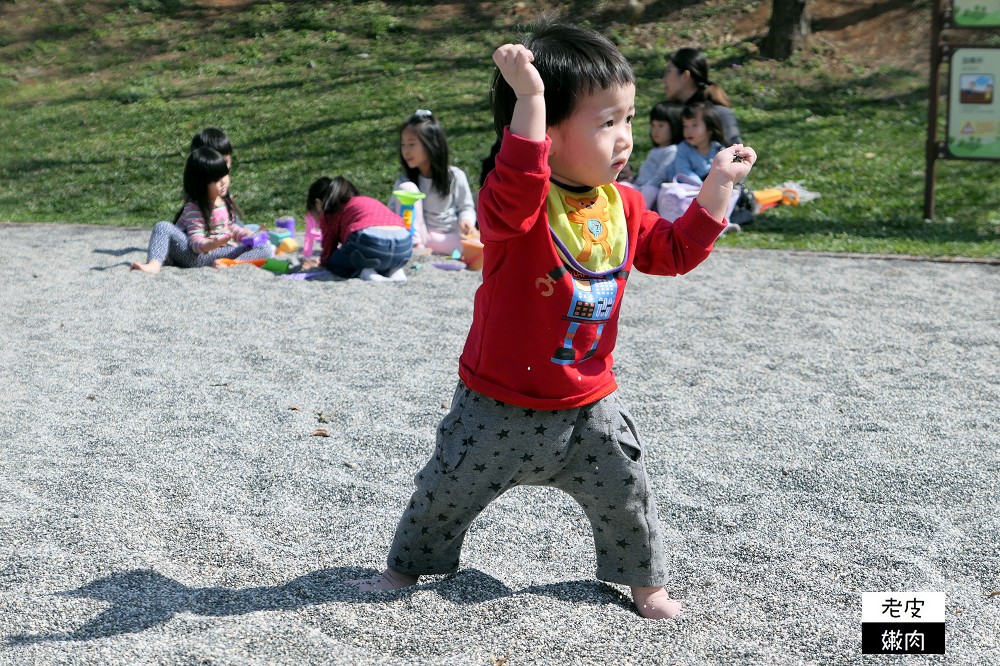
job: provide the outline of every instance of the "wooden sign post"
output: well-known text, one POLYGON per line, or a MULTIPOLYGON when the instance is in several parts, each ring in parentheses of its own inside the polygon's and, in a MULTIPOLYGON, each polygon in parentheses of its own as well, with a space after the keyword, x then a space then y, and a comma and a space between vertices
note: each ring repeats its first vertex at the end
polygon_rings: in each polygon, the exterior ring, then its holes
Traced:
POLYGON ((934 0, 932 23, 930 91, 926 160, 924 218, 933 220, 936 161, 942 159, 985 160, 1000 160, 1000 106, 996 98, 996 85, 1000 78, 1000 47, 963 45, 944 43, 943 32, 949 29, 995 30, 1000 27, 1000 0, 952 0, 950 9, 943 9, 944 0, 934 0), (945 140, 938 140, 938 126, 941 66, 946 63, 949 71, 947 94, 948 102, 945 140))

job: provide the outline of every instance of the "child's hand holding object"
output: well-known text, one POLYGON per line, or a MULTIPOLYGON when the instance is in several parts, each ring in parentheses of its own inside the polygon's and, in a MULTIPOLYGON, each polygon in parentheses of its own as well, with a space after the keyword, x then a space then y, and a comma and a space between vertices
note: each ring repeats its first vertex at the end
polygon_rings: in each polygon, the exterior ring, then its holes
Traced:
POLYGON ((715 219, 720 220, 724 218, 734 186, 743 181, 749 173, 757 158, 756 152, 750 147, 739 144, 735 144, 718 152, 714 159, 697 198, 698 203, 715 219))

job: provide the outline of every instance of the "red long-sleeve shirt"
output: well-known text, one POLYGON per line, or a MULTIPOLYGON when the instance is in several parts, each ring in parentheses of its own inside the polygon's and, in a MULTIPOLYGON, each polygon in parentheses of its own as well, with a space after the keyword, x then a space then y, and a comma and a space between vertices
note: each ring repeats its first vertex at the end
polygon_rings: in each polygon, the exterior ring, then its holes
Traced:
POLYGON ((627 225, 627 251, 621 267, 605 276, 568 268, 558 251, 548 222, 547 199, 551 173, 547 161, 551 141, 533 142, 506 131, 495 167, 480 192, 478 202, 481 237, 484 244, 483 282, 475 296, 473 321, 460 361, 459 376, 468 387, 492 398, 527 408, 550 410, 578 407, 603 398, 618 388, 612 369, 620 304, 629 271, 634 268, 649 274, 676 275, 688 272, 708 257, 726 222, 713 219, 697 202, 673 224, 646 209, 642 195, 634 189, 616 186, 627 225))
POLYGON ((319 223, 324 241, 322 245, 321 262, 325 264, 334 250, 341 244, 347 241, 348 237, 355 232, 371 226, 404 226, 401 217, 393 212, 383 203, 370 197, 358 195, 353 197, 334 214, 320 216, 319 223))

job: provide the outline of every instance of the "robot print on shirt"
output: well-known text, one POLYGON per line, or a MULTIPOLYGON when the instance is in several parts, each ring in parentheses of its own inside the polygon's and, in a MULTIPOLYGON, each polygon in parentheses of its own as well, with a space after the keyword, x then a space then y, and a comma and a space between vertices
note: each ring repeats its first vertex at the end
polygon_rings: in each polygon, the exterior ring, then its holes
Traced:
MULTIPOLYGON (((569 321, 563 340, 562 346, 556 349, 551 360, 555 364, 570 365, 588 359, 596 353, 604 328, 612 313, 619 289, 615 274, 604 277, 589 278, 572 276, 573 291, 567 312, 562 318, 569 321), (585 350, 577 350, 578 345, 586 346, 585 350)), ((563 266, 559 266, 535 282, 542 296, 549 297, 555 293, 555 284, 569 271, 563 266)), ((625 278, 625 271, 616 274, 625 278)))
MULTIPOLYGON (((562 318, 568 322, 562 341, 562 345, 556 349, 549 361, 561 365, 572 365, 590 358, 596 353, 605 327, 612 314, 619 290, 617 278, 627 279, 627 271, 619 271, 610 275, 596 276, 583 275, 579 270, 572 270, 570 283, 573 287, 566 313, 562 318)), ((609 240, 610 211, 607 201, 600 197, 577 198, 564 196, 563 200, 569 209, 565 217, 571 224, 580 226, 579 236, 585 246, 575 258, 580 263, 590 260, 595 246, 602 247, 606 259, 611 257, 612 249, 609 240)), ((556 286, 570 270, 566 265, 559 265, 534 282, 541 296, 548 298, 557 293, 556 286)), ((559 290, 559 298, 563 298, 564 290, 559 290)))
POLYGON ((561 347, 556 349, 551 361, 556 364, 569 365, 588 359, 596 353, 605 326, 611 315, 618 293, 618 285, 613 276, 598 278, 573 278, 574 291, 567 314, 563 318, 570 321, 561 347), (574 342, 582 327, 596 327, 591 345, 578 360, 577 351, 574 346, 574 342))

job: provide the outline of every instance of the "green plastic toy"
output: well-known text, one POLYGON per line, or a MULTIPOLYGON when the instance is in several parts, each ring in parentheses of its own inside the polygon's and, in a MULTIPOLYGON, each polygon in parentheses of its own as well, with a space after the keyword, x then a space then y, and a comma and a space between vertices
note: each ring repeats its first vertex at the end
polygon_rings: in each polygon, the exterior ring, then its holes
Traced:
POLYGON ((412 237, 414 233, 413 221, 414 213, 414 206, 417 201, 426 198, 426 194, 421 192, 415 192, 407 190, 395 190, 391 193, 401 202, 401 216, 405 226, 409 231, 412 237))

